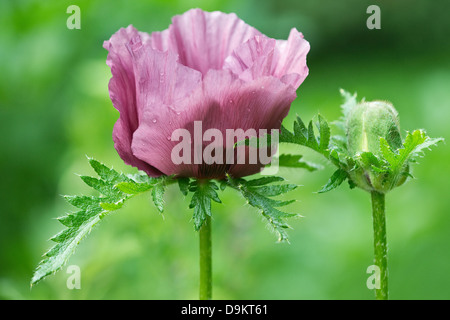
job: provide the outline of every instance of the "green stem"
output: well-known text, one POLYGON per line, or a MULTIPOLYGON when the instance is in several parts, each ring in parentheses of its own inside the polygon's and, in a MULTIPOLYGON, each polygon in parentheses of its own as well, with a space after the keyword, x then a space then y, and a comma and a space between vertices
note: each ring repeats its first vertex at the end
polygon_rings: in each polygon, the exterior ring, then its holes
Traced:
POLYGON ((200 247, 200 281, 199 296, 200 300, 212 300, 212 258, 211 235, 211 217, 206 215, 206 219, 203 224, 199 231, 200 247))
POLYGON ((373 222, 374 238, 374 264, 379 267, 380 271, 379 286, 375 292, 377 300, 388 300, 388 276, 387 253, 386 221, 385 214, 385 195, 376 191, 372 191, 371 195, 372 201, 373 222))

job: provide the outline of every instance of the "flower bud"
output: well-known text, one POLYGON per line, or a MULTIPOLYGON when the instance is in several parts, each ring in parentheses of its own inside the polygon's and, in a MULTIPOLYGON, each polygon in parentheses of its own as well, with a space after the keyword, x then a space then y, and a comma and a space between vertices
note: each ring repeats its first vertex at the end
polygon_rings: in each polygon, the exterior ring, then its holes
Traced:
POLYGON ((349 155, 353 156, 363 152, 370 152, 377 156, 380 155, 380 137, 385 138, 392 150, 396 150, 402 146, 398 117, 398 113, 390 103, 381 101, 374 101, 372 102, 362 102, 353 106, 347 117, 347 127, 348 147, 349 155))
MULTIPOLYGON (((352 106, 347 115, 347 127, 348 149, 349 155, 355 159, 359 159, 359 155, 366 153, 371 153, 379 159, 383 158, 380 149, 380 138, 384 138, 388 143, 390 147, 394 151, 402 147, 402 141, 400 131, 397 111, 390 103, 381 101, 363 102, 352 106)), ((384 193, 394 187, 390 177, 383 173, 372 170, 371 165, 366 162, 357 160, 358 165, 350 174, 352 181, 359 187, 370 192, 375 190, 384 193)), ((393 184, 399 185, 403 183, 405 179, 393 184)))

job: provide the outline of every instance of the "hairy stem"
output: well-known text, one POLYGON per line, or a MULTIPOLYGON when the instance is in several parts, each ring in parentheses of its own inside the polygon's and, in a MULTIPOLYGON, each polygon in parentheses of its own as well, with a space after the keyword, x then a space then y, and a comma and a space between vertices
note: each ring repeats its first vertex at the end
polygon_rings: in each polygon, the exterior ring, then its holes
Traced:
POLYGON ((380 268, 379 288, 378 286, 375 291, 377 301, 378 300, 388 300, 388 276, 387 253, 386 221, 385 214, 385 194, 374 191, 371 193, 372 203, 373 222, 374 238, 374 264, 380 268))
POLYGON ((204 221, 202 226, 199 231, 200 249, 200 281, 199 296, 200 300, 212 300, 212 258, 211 235, 211 217, 206 215, 206 220, 204 221))

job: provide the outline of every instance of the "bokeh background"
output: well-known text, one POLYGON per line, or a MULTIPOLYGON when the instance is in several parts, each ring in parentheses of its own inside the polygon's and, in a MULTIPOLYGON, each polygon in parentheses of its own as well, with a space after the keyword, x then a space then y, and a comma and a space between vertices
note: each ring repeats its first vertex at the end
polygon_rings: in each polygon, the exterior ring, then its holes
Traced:
MULTIPOLYGON (((450 138, 450 2, 445 0, 425 1, 306 0, 242 1, 203 0, 87 1, 61 1, 2 0, 0 7, 0 299, 196 299, 198 288, 198 234, 194 231, 187 199, 181 196, 175 185, 167 189, 165 216, 157 213, 147 194, 140 196, 100 223, 80 245, 68 264, 81 267, 81 290, 68 290, 66 267, 30 290, 29 281, 42 255, 52 244, 48 239, 63 228, 54 218, 73 210, 62 198, 62 194, 89 194, 89 190, 76 174, 94 174, 86 160, 87 154, 125 173, 134 173, 135 169, 124 165, 114 149, 111 135, 118 113, 111 105, 107 89, 110 73, 102 43, 121 27, 132 24, 140 30, 149 32, 166 29, 172 17, 194 7, 232 12, 270 37, 286 39, 291 27, 297 27, 311 44, 308 60, 310 74, 298 91, 298 97, 284 123, 290 128, 296 113, 308 120, 319 111, 330 121, 339 117, 341 99, 338 90, 343 88, 369 100, 382 99, 391 101, 399 111, 403 131, 425 127, 431 137, 450 138), (71 3, 81 7, 81 30, 66 29, 67 8, 71 3), (381 30, 368 30, 366 9, 372 3, 381 7, 381 30)), ((327 194, 314 194, 326 181, 334 169, 316 155, 300 148, 283 150, 303 154, 307 159, 321 162, 325 169, 314 173, 285 169, 279 174, 302 186, 288 196, 298 199, 288 210, 302 214, 304 218, 291 220, 290 244, 278 244, 255 209, 244 205, 244 200, 231 190, 226 190, 221 196, 224 205, 213 204, 213 250, 214 298, 219 299, 374 299, 374 293, 366 288, 366 268, 372 264, 372 230, 369 195, 359 190, 349 190, 346 184, 327 194)), ((447 144, 440 144, 412 169, 416 179, 387 195, 387 208, 391 299, 450 299, 450 164, 450 151, 447 144)))

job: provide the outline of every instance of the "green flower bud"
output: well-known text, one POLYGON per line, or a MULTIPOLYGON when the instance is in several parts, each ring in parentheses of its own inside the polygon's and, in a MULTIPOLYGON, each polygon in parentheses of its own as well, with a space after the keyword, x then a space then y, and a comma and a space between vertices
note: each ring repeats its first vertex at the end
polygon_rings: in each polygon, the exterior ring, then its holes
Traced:
MULTIPOLYGON (((390 103, 382 101, 364 102, 365 101, 352 106, 347 115, 347 127, 348 151, 350 156, 357 161, 357 166, 350 172, 350 176, 353 182, 359 187, 370 192, 375 190, 384 193, 394 187, 391 177, 384 173, 373 170, 372 165, 383 158, 380 149, 380 138, 384 138, 388 143, 392 151, 402 147, 402 141, 399 124, 398 113, 390 103)), ((403 183, 406 179, 402 179, 394 183, 397 186, 403 183)))
POLYGON ((347 117, 347 126, 348 148, 349 155, 353 156, 363 152, 370 152, 377 156, 380 155, 380 137, 385 138, 392 150, 396 150, 402 146, 402 141, 401 137, 397 111, 390 103, 381 101, 375 101, 371 102, 362 102, 353 106, 347 117))

